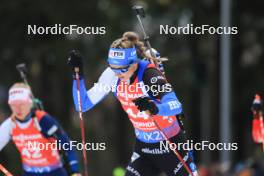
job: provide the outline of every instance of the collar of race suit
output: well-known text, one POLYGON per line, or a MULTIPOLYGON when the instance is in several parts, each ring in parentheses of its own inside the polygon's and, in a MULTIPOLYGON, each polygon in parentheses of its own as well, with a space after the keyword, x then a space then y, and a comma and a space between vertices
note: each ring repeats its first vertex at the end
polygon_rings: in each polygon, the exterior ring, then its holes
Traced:
POLYGON ((16 118, 17 121, 21 123, 25 123, 29 121, 32 117, 33 113, 31 111, 25 118, 24 120, 19 120, 21 119, 16 118))

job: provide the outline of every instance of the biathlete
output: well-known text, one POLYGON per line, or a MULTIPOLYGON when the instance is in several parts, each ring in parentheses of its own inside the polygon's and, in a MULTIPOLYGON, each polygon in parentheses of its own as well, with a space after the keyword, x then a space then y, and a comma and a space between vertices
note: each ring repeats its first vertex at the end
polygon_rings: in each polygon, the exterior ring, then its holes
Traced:
POLYGON ((253 141, 256 143, 262 143, 262 148, 264 152, 264 129, 263 112, 263 100, 262 100, 260 95, 256 94, 252 105, 251 109, 253 113, 252 129, 252 133, 253 141))
MULTIPOLYGON (((150 55, 136 33, 132 32, 125 32, 122 37, 114 41, 111 45, 108 56, 108 66, 101 75, 97 84, 87 91, 84 83, 82 58, 78 52, 72 50, 68 62, 73 70, 73 97, 76 110, 79 111, 78 105, 77 84, 75 68, 79 68, 80 72, 80 92, 83 112, 88 111, 101 101, 111 90, 120 102, 122 107, 127 114, 135 130, 136 140, 133 154, 131 160, 126 169, 126 176, 156 176, 164 172, 169 176, 187 176, 189 174, 183 166, 172 150, 167 147, 161 148, 161 143, 166 144, 166 140, 160 131, 162 130, 170 141, 176 143, 185 143, 185 138, 176 116, 182 113, 182 106, 164 75, 155 66, 151 61, 155 60, 150 55), (156 124, 150 119, 155 119, 156 124)), ((190 151, 184 151, 183 149, 178 151, 194 176, 198 174, 190 151)))
POLYGON ((70 139, 55 119, 44 111, 37 110, 33 110, 33 104, 31 88, 27 85, 23 83, 15 83, 10 89, 8 103, 12 111, 12 115, 1 124, 0 129, 0 152, 11 139, 20 153, 23 169, 23 176, 69 176, 67 175, 76 176, 80 176, 77 156, 73 148, 60 147, 64 149, 66 161, 69 167, 70 173, 69 175, 63 167, 63 162, 59 153, 59 147, 53 147, 55 142, 60 143, 62 147, 64 143, 70 144, 70 139))

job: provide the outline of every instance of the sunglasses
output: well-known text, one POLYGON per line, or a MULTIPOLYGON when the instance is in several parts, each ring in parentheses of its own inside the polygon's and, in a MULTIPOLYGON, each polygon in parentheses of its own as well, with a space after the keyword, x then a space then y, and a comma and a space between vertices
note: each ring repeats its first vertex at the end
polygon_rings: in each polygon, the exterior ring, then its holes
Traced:
POLYGON ((130 66, 126 66, 128 67, 118 68, 114 68, 110 67, 113 72, 117 74, 121 74, 127 72, 130 66))

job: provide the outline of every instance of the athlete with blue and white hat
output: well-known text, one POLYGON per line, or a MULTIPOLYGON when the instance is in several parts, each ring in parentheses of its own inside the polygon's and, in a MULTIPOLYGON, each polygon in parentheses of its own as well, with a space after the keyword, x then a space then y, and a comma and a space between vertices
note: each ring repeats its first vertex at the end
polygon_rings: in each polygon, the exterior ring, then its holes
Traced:
POLYGON ((127 48, 123 49, 117 48, 110 48, 108 55, 108 63, 112 70, 118 75, 122 73, 123 73, 127 72, 130 65, 133 64, 137 63, 139 60, 137 56, 136 50, 134 46, 133 48, 127 48))
MULTIPOLYGON (((97 84, 87 91, 84 83, 82 57, 75 51, 71 52, 68 62, 73 70, 78 67, 81 75, 80 86, 80 90, 83 112, 90 110, 98 103, 103 100, 106 95, 112 91, 124 110, 127 114, 135 130, 136 141, 133 154, 127 167, 125 176, 156 176, 161 173, 165 173, 169 176, 188 176, 189 174, 184 167, 182 163, 176 156, 173 151, 168 148, 160 148, 160 143, 166 143, 167 138, 174 143, 184 143, 186 140, 178 121, 176 117, 182 113, 182 106, 171 86, 167 81, 165 77, 161 72, 151 61, 155 60, 147 52, 143 42, 139 41, 138 35, 133 32, 126 32, 122 37, 114 41, 111 45, 108 53, 108 57, 107 61, 109 66, 105 70, 100 77, 97 84), (101 89, 102 86, 110 87, 113 89, 101 89), (155 125, 151 119, 155 120, 159 127, 155 125), (100 90, 96 85, 101 84, 100 90), (124 88, 119 90, 119 86, 124 88), (166 138, 162 134, 162 132, 165 134, 166 138)), ((197 171, 193 161, 192 152, 182 149, 177 152, 179 152, 193 176, 197 176, 197 171)), ((76 110, 79 111, 77 91, 77 81, 74 75, 73 86, 73 97, 76 110)), ((77 74, 73 71, 73 75, 77 74)))

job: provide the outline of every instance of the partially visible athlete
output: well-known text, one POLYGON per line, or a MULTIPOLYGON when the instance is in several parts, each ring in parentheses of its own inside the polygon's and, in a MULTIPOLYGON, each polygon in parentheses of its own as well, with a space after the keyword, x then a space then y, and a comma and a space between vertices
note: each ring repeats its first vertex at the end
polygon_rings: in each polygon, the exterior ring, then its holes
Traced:
MULTIPOLYGON (((6 146, 9 141, 13 141, 20 154, 22 160, 23 176, 69 176, 63 166, 63 162, 60 156, 59 150, 51 145, 57 142, 61 144, 70 144, 70 139, 55 119, 44 111, 32 110, 33 105, 32 102, 32 95, 30 87, 23 83, 15 83, 10 89, 8 103, 12 111, 12 115, 3 122, 0 127, 0 151, 6 146)), ((77 157, 75 151, 71 148, 68 150, 64 150, 67 164, 69 165, 70 175, 73 176, 80 176, 77 157)))
POLYGON ((260 96, 261 95, 256 94, 251 109, 253 113, 252 130, 252 136, 255 143, 262 143, 262 146, 264 152, 264 127, 263 110, 263 101, 260 96))

